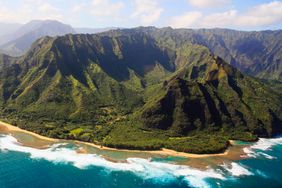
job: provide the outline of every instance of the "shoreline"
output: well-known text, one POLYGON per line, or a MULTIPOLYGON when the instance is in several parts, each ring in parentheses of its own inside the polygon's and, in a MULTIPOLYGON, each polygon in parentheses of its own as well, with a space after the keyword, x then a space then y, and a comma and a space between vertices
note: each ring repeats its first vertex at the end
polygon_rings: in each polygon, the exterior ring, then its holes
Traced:
POLYGON ((15 131, 24 133, 29 134, 39 139, 47 141, 54 142, 60 141, 60 139, 51 138, 44 136, 38 134, 33 132, 22 129, 18 127, 4 122, 0 120, 0 127, 3 126, 7 129, 9 129, 6 131, 10 132, 8 131, 15 131))
MULTIPOLYGON (((147 150, 138 150, 120 149, 112 148, 104 146, 102 147, 99 145, 93 143, 80 141, 76 140, 72 140, 58 139, 46 137, 30 131, 25 130, 13 125, 0 121, 0 128, 5 126, 7 132, 14 132, 12 131, 19 132, 29 134, 37 138, 42 140, 51 142, 68 141, 72 141, 77 144, 82 144, 94 147, 100 150, 110 151, 127 152, 133 152, 144 153, 160 155, 169 156, 179 157, 194 158, 217 157, 215 156, 225 156, 229 155, 230 147, 223 152, 224 153, 208 154, 197 154, 181 152, 178 152, 174 150, 163 148, 160 150, 155 150, 151 151, 147 150)), ((234 141, 231 140, 229 141, 231 146, 233 145, 234 141)))
POLYGON ((112 148, 104 146, 102 147, 93 143, 78 141, 74 140, 75 143, 83 144, 97 148, 103 150, 113 151, 128 152, 133 152, 144 153, 160 155, 169 156, 179 157, 196 158, 214 157, 217 156, 227 156, 229 153, 230 148, 226 149, 223 153, 209 154, 197 154, 181 152, 178 152, 174 150, 163 148, 160 150, 138 150, 120 149, 112 148))

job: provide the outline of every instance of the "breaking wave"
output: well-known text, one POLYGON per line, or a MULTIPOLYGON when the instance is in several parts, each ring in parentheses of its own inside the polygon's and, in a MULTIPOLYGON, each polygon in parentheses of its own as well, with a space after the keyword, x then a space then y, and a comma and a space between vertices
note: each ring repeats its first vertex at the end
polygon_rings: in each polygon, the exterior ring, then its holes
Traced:
POLYGON ((233 162, 229 165, 225 164, 221 166, 225 169, 225 170, 229 172, 231 175, 236 177, 244 175, 245 176, 253 175, 253 173, 246 168, 248 167, 244 167, 244 166, 234 162, 233 162))
POLYGON ((54 144, 45 149, 39 149, 25 146, 19 143, 16 138, 10 135, 0 135, 0 151, 5 152, 12 151, 25 153, 31 156, 30 158, 41 160, 41 159, 56 163, 61 163, 70 164, 78 168, 83 169, 88 168, 92 166, 101 167, 109 171, 126 171, 131 172, 145 179, 150 179, 160 181, 173 181, 177 179, 181 179, 186 182, 190 187, 210 187, 208 180, 209 178, 221 181, 227 180, 234 177, 243 176, 249 176, 254 174, 246 167, 234 162, 229 165, 225 164, 214 169, 210 168, 203 170, 192 168, 188 166, 154 161, 148 159, 136 158, 129 158, 124 162, 113 162, 107 160, 101 156, 94 154, 77 153, 76 148, 67 147, 67 144, 63 143, 58 144, 54 144))
POLYGON ((273 139, 260 138, 256 143, 249 147, 244 148, 243 150, 247 155, 248 156, 254 158, 260 157, 268 159, 276 159, 275 155, 274 157, 264 152, 267 151, 271 150, 273 146, 280 145, 282 145, 282 139, 281 137, 279 138, 271 138, 273 139))

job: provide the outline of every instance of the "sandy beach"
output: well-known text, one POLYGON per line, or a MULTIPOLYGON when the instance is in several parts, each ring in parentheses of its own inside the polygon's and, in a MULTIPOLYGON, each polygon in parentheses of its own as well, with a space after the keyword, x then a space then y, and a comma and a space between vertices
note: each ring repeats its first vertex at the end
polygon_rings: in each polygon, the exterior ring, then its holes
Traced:
POLYGON ((154 154, 160 155, 171 156, 181 157, 194 158, 202 158, 216 156, 227 156, 229 153, 229 149, 227 149, 224 153, 212 154, 194 154, 190 153, 178 152, 177 151, 164 148, 163 148, 160 150, 155 150, 151 151, 145 150, 135 150, 119 149, 106 147, 104 146, 102 147, 93 143, 83 142, 79 141, 75 141, 76 143, 80 143, 84 144, 101 149, 102 150, 118 151, 131 152, 138 152, 154 154))
MULTIPOLYGON (((75 143, 79 144, 83 144, 97 148, 101 150, 117 151, 130 152, 138 152, 154 154, 158 155, 171 156, 181 157, 194 158, 201 158, 217 156, 227 156, 229 153, 230 149, 227 149, 224 153, 212 154, 193 154, 189 153, 179 152, 172 150, 163 148, 162 150, 149 151, 141 150, 135 150, 119 149, 106 147, 104 146, 102 147, 93 143, 79 141, 73 140, 75 143)), ((15 132, 13 131, 25 133, 33 136, 37 138, 46 141, 53 142, 66 141, 62 139, 57 139, 51 138, 34 133, 20 128, 4 122, 0 120, 0 130, 7 132, 15 132)), ((79 151, 77 152, 82 153, 86 153, 83 151, 84 152, 79 151)), ((233 141, 230 141, 231 145, 233 144, 233 141)))
POLYGON ((47 141, 56 142, 60 140, 58 139, 51 138, 37 134, 30 131, 24 130, 20 128, 4 122, 0 121, 0 128, 1 126, 5 128, 3 129, 4 131, 6 127, 6 131, 16 131, 21 132, 32 135, 38 138, 39 139, 41 139, 47 141))

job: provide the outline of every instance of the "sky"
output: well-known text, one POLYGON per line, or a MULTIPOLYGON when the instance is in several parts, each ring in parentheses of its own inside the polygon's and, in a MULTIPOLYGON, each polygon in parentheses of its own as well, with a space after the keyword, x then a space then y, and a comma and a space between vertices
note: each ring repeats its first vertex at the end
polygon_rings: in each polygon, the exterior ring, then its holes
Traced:
POLYGON ((113 27, 123 27, 152 26, 163 27, 170 26, 174 28, 228 28, 242 30, 255 30, 278 29, 282 29, 282 0, 8 0, 0 0, 0 22, 11 23, 26 23, 31 20, 38 19, 53 19, 58 20, 76 27, 90 27, 94 28, 113 27))

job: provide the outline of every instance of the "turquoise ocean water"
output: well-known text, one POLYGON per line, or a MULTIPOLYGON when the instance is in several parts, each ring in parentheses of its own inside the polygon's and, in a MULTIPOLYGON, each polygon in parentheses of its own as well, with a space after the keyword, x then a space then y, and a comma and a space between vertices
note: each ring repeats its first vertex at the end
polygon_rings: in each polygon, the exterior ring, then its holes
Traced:
POLYGON ((206 169, 199 169, 177 163, 178 158, 169 157, 167 158, 147 158, 131 157, 126 159, 125 161, 115 162, 105 159, 99 155, 93 154, 79 154, 76 152, 77 146, 67 143, 58 143, 44 149, 38 149, 21 145, 16 138, 10 135, 0 134, 0 188, 41 187, 39 188, 52 187, 88 187, 107 188, 111 187, 126 188, 133 188, 138 187, 142 188, 173 187, 173 188, 184 187, 247 187, 261 188, 282 187, 282 138, 266 139, 260 139, 257 143, 245 146, 244 151, 246 157, 239 160, 226 162, 226 163, 215 165, 206 169))

